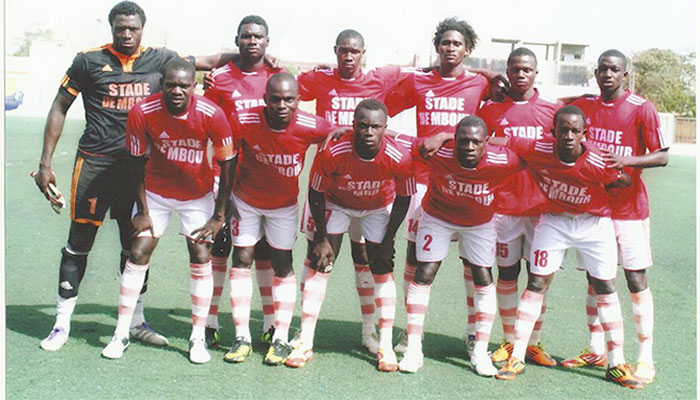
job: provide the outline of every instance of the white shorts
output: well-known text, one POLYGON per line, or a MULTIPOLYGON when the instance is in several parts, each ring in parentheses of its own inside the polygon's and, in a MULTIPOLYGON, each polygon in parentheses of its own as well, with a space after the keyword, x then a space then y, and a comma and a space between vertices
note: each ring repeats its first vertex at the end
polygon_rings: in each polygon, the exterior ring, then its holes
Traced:
POLYGON ((515 264, 522 258, 529 262, 530 250, 535 226, 539 217, 537 216, 516 216, 495 214, 494 219, 496 226, 497 238, 496 257, 498 266, 511 266, 515 264))
POLYGON ((416 242, 416 237, 419 221, 423 212, 422 207, 422 201, 427 191, 427 185, 418 183, 416 185, 416 193, 412 195, 406 217, 406 234, 405 236, 408 241, 416 242))
POLYGON ((650 242, 650 229, 649 218, 642 220, 613 220, 617 243, 618 253, 618 262, 624 269, 634 271, 643 270, 653 265, 650 242))
POLYGON ((329 234, 341 234, 347 232, 353 222, 360 227, 361 234, 369 241, 375 243, 380 243, 384 238, 389 220, 392 204, 382 208, 373 210, 353 210, 342 207, 330 202, 326 202, 326 219, 327 217, 326 229, 329 234))
MULTIPOLYGON (((212 217, 215 207, 214 195, 211 192, 200 198, 192 200, 183 201, 164 197, 150 191, 146 191, 146 202, 149 209, 149 215, 153 224, 153 237, 157 238, 161 237, 168 225, 172 212, 177 212, 180 216, 180 234, 184 235, 189 238, 193 238, 191 232, 203 226, 212 217)), ((151 233, 147 231, 140 232, 138 237, 151 237, 151 233)), ((137 208, 135 204, 132 213, 132 217, 136 214, 137 208)), ((207 242, 212 242, 211 237, 208 237, 203 240, 207 242)))
POLYGON ((459 243, 459 255, 474 265, 484 267, 491 267, 495 262, 496 234, 496 228, 493 220, 481 225, 465 227, 449 223, 423 212, 419 222, 416 243, 416 257, 419 262, 436 262, 444 260, 447 256, 451 239, 456 236, 459 243))
POLYGON ((240 218, 231 220, 231 229, 232 245, 239 247, 252 247, 264 236, 271 247, 280 250, 289 250, 293 248, 296 237, 296 230, 298 214, 298 204, 286 207, 274 209, 262 209, 251 206, 232 194, 231 199, 237 207, 240 218))
MULTIPOLYGON (((301 225, 301 232, 303 232, 308 241, 312 241, 314 237, 315 227, 315 223, 308 204, 308 195, 302 212, 301 225)), ((349 228, 347 230, 349 237, 352 242, 363 244, 365 243, 365 237, 364 239, 358 220, 353 219, 350 224, 349 228)), ((328 221, 328 212, 326 218, 328 221)))
POLYGON ((567 249, 572 247, 577 251, 579 266, 586 270, 592 277, 602 280, 610 280, 615 278, 617 265, 617 252, 614 229, 611 218, 595 216, 588 214, 573 215, 565 214, 551 214, 545 213, 540 218, 535 228, 530 257, 531 263, 531 273, 538 275, 551 275, 561 266, 567 249))

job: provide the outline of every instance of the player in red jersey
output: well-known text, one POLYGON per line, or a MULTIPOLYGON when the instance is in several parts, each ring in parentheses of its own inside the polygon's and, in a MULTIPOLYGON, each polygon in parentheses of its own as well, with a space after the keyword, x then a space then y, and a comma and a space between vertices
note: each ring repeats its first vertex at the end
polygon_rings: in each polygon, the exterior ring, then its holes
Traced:
POLYGON ((189 358, 192 363, 205 363, 211 360, 204 341, 204 329, 212 293, 212 272, 208 244, 224 223, 225 211, 232 182, 232 167, 235 154, 231 132, 224 112, 212 102, 194 94, 195 82, 195 68, 185 60, 176 58, 167 63, 163 70, 162 92, 148 97, 130 110, 126 130, 126 137, 131 156, 130 165, 136 201, 132 222, 132 250, 121 278, 117 327, 111 341, 102 351, 103 357, 112 359, 120 358, 129 344, 129 325, 149 263, 150 257, 166 227, 171 213, 176 211, 180 214, 181 226, 180 233, 186 236, 191 271, 190 292, 192 303, 192 331, 189 341, 189 358), (222 169, 221 190, 215 200, 212 192, 214 179, 206 154, 209 139, 213 144, 215 156, 222 169))
MULTIPOLYGON (((525 260, 527 270, 529 270, 529 254, 534 228, 546 198, 533 179, 530 170, 524 170, 506 179, 497 194, 495 222, 498 235, 497 250, 498 277, 497 286, 499 313, 502 322, 505 339, 503 344, 491 355, 493 362, 498 363, 506 361, 512 351, 514 339, 514 324, 519 295, 517 279, 521 268, 521 259, 525 260)), ((503 102, 488 100, 478 113, 483 118, 489 128, 489 132, 496 137, 518 137, 535 141, 551 135, 550 130, 553 125, 553 114, 564 105, 560 101, 545 99, 534 86, 534 81, 537 74, 537 60, 535 54, 527 48, 520 47, 510 53, 507 63, 507 74, 510 84, 510 88, 503 102)), ((542 311, 531 336, 527 350, 527 358, 541 365, 548 366, 556 366, 556 361, 544 351, 540 343, 541 331, 547 304, 543 303, 542 311)))
POLYGON ((411 157, 404 149, 384 134, 387 123, 387 112, 385 106, 377 99, 365 99, 358 104, 355 113, 352 133, 347 133, 337 141, 331 141, 314 160, 309 191, 309 203, 315 224, 315 236, 307 256, 311 263, 305 267, 305 281, 302 287, 302 312, 301 329, 294 343, 295 348, 285 363, 291 367, 302 367, 313 358, 314 331, 322 304, 331 267, 340 249, 343 236, 353 221, 359 225, 361 234, 366 238, 372 285, 379 323, 379 346, 377 351, 378 369, 386 372, 397 371, 398 365, 392 343, 392 334, 396 300, 396 291, 393 275, 394 237, 406 214, 411 196, 415 191, 411 157))
POLYGON ((604 327, 610 359, 606 375, 608 379, 628 388, 642 388, 643 384, 636 379, 624 358, 623 349, 624 334, 620 303, 615 288, 616 262, 617 252, 606 187, 630 185, 630 177, 620 170, 606 166, 603 156, 596 146, 584 142, 586 133, 585 116, 581 110, 573 105, 558 110, 554 117, 554 137, 533 141, 512 136, 507 143, 530 167, 536 181, 549 200, 548 204, 535 229, 530 258, 531 266, 527 288, 521 296, 516 315, 514 348, 511 356, 495 377, 510 381, 525 370, 523 362, 529 337, 542 307, 543 301, 557 269, 561 266, 567 248, 573 247, 579 252, 582 266, 587 269, 597 298, 597 305, 604 327))
MULTIPOLYGON (((306 101, 316 100, 316 114, 337 126, 351 127, 356 106, 365 99, 372 98, 383 102, 386 96, 401 76, 407 73, 398 67, 383 67, 365 71, 361 68, 362 58, 365 53, 365 41, 360 33, 351 29, 345 29, 338 34, 334 48, 337 59, 337 68, 320 67, 302 74, 298 78, 301 100, 306 101)), ((362 342, 371 353, 376 353, 379 343, 375 325, 375 311, 372 275, 367 258, 367 253, 358 222, 353 220, 348 231, 355 274, 355 284, 359 299, 362 316, 362 342)), ((302 215, 302 230, 306 235, 309 252, 313 246, 314 222, 306 202, 302 215)))
MULTIPOLYGON (((447 143, 426 164, 429 169, 429 187, 423 200, 417 229, 416 244, 418 265, 415 274, 409 286, 406 302, 407 312, 407 350, 398 367, 404 372, 416 372, 423 364, 422 340, 423 324, 426 315, 432 283, 443 259, 447 256, 451 238, 456 236, 459 242, 460 256, 464 265, 464 273, 471 272, 475 287, 474 300, 475 310, 475 345, 469 359, 479 375, 492 376, 497 373, 487 352, 490 334, 497 307, 496 289, 491 276, 491 267, 495 261, 496 229, 493 219, 495 194, 498 186, 505 177, 523 168, 517 156, 510 150, 488 144, 487 126, 482 119, 476 116, 469 116, 462 119, 456 127, 455 140, 447 143)), ((411 140, 414 159, 418 158, 419 139, 398 135, 397 141, 411 140)))
POLYGON ((307 148, 324 140, 333 127, 325 120, 304 112, 297 110, 299 99, 297 83, 292 74, 280 73, 271 77, 267 82, 265 96, 266 107, 258 107, 232 116, 231 122, 236 140, 242 153, 232 198, 237 216, 231 222, 232 243, 234 247, 231 277, 232 307, 236 336, 231 352, 239 355, 228 360, 232 362, 243 362, 252 350, 249 323, 251 288, 252 283, 250 269, 252 261, 254 245, 264 236, 271 247, 270 254, 275 275, 272 285, 272 295, 275 306, 274 331, 272 343, 265 357, 265 364, 276 365, 284 363, 291 350, 287 340, 296 297, 296 281, 292 264, 292 249, 296 238, 298 181, 307 148))
MULTIPOLYGON (((439 68, 426 72, 416 72, 400 80, 385 101, 391 117, 406 109, 416 106, 416 115, 417 137, 426 138, 441 132, 453 132, 458 122, 466 116, 476 114, 482 100, 488 97, 489 85, 488 80, 482 75, 468 72, 463 62, 475 47, 478 39, 477 34, 467 22, 452 18, 441 21, 438 25, 433 40, 434 47, 440 58, 439 68)), ((404 274, 404 294, 406 294, 417 264, 415 242, 419 216, 417 213, 426 189, 428 175, 426 166, 419 160, 415 164, 417 183, 417 193, 412 199, 407 218, 407 228, 406 237, 408 241, 406 263, 404 274)), ((474 341, 473 309, 470 305, 467 329, 468 352, 474 341)), ((473 285, 468 273, 465 277, 469 303, 473 305, 473 285)), ((405 350, 405 334, 395 349, 401 352, 405 350)))
MULTIPOLYGON (((266 51, 269 41, 269 29, 265 19, 256 15, 250 15, 243 18, 239 23, 235 42, 240 52, 240 58, 210 73, 214 84, 206 90, 205 96, 221 106, 228 115, 264 105, 263 97, 267 80, 274 74, 280 72, 279 68, 269 66, 265 61, 266 51)), ((214 294, 207 319, 206 336, 208 347, 217 344, 219 340, 218 308, 226 277, 227 261, 231 248, 229 228, 227 224, 217 237, 212 247, 212 264, 214 280, 214 294)), ((269 258, 269 248, 265 240, 261 240, 256 246, 255 254, 256 276, 263 307, 263 341, 270 342, 274 310, 270 290, 274 275, 269 258)), ((225 360, 236 356, 231 353, 226 353, 225 360)), ((219 169, 215 167, 215 172, 218 178, 219 169)))
MULTIPOLYGON (((55 323, 48 337, 41 341, 41 349, 57 352, 66 342, 70 331, 70 322, 77 300, 79 287, 87 267, 87 257, 108 210, 118 224, 121 246, 120 270, 123 271, 131 246, 129 232, 131 211, 134 201, 128 188, 129 180, 126 163, 128 157, 124 141, 124 133, 128 110, 136 103, 150 95, 160 91, 161 70, 168 61, 179 56, 176 52, 163 48, 141 47, 141 40, 146 18, 143 9, 132 1, 123 1, 112 7, 108 18, 112 34, 112 43, 78 53, 63 79, 49 112, 44 130, 44 139, 39 168, 35 177, 37 187, 45 196, 49 195, 49 184, 56 184, 56 178, 51 169, 53 154, 61 134, 68 110, 81 92, 84 104, 86 125, 77 150, 71 194, 71 225, 66 245, 62 250, 59 273, 59 280, 55 323)), ((167 339, 152 330, 143 314, 143 300, 147 286, 145 282, 133 317, 130 338, 156 345, 168 345, 167 339)), ((232 55, 187 57, 200 69, 210 69, 228 62, 232 55)))
MULTIPOLYGON (((653 104, 649 101, 624 89, 624 79, 627 75, 627 57, 617 50, 607 50, 600 55, 595 73, 601 95, 591 98, 582 98, 574 102, 586 114, 588 128, 587 141, 600 147, 605 160, 617 168, 623 168, 633 181, 630 187, 610 189, 609 191, 620 262, 624 270, 628 288, 630 292, 639 347, 638 360, 635 375, 645 383, 650 383, 656 375, 652 352, 654 306, 652 295, 648 285, 646 271, 652 264, 649 224, 649 200, 641 175, 643 168, 665 166, 668 162, 668 147, 661 132, 658 114, 653 104)), ((578 367, 604 363, 606 350, 599 317, 593 306, 594 296, 589 287, 586 305, 590 338, 588 347, 576 357, 566 360, 561 364, 567 367, 578 367)))

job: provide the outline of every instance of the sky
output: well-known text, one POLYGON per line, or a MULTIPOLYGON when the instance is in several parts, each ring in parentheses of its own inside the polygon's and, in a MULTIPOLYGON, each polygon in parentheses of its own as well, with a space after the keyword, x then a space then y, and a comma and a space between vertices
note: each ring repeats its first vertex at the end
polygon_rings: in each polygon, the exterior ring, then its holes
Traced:
MULTIPOLYGON (((431 0, 427 1, 357 0, 346 3, 353 8, 343 9, 340 2, 315 0, 277 1, 273 0, 253 2, 200 0, 195 2, 187 0, 141 0, 147 19, 142 43, 146 45, 165 46, 186 54, 213 54, 233 47, 236 27, 241 18, 249 14, 259 14, 266 19, 270 28, 270 53, 288 61, 334 62, 332 47, 337 33, 346 28, 356 29, 364 35, 367 43, 367 65, 372 66, 391 64, 408 64, 416 53, 422 65, 428 64, 433 53, 431 41, 435 25, 443 18, 457 16, 471 23, 482 40, 472 56, 506 58, 509 48, 490 43, 492 38, 515 38, 527 41, 576 43, 590 45, 589 60, 608 48, 616 48, 628 54, 653 47, 666 48, 685 54, 696 49, 697 31, 697 7, 693 0, 669 0, 662 2, 642 2, 627 0, 590 0, 569 1, 541 0, 519 1, 512 0, 462 1, 431 0)), ((53 30, 67 51, 73 52, 111 42, 107 14, 116 1, 77 0, 56 1, 39 0, 5 0, 6 54, 15 50, 24 31, 40 28, 53 30)))

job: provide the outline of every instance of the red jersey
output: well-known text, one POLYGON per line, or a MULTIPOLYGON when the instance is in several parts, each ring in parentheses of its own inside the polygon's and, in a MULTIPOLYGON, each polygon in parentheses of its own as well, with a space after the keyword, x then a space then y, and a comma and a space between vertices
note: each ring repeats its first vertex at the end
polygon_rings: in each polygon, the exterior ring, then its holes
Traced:
MULTIPOLYGON (((649 101, 626 90, 624 95, 608 103, 603 102, 600 96, 579 99, 572 104, 580 107, 586 116, 587 140, 595 144, 599 147, 621 156, 631 156, 644 155, 647 151, 652 152, 662 149, 668 148, 660 128, 659 116, 653 104, 649 101)), ((642 168, 625 168, 625 172, 630 176, 632 183, 630 187, 609 189, 613 219, 634 220, 645 219, 649 217, 649 202, 647 192, 641 177, 642 168)))
MULTIPOLYGON (((462 75, 452 78, 446 78, 439 75, 438 71, 435 69, 427 73, 417 71, 402 78, 386 98, 385 102, 391 117, 404 110, 416 106, 416 120, 417 134, 419 138, 431 136, 440 132, 449 132, 454 133, 456 124, 466 116, 476 114, 482 99, 488 95, 489 81, 482 75, 471 73, 465 70, 462 75)), ((417 161, 415 166, 417 182, 424 184, 428 182, 428 169, 422 161, 417 161)))
POLYGON ((221 106, 227 115, 256 107, 265 105, 263 98, 267 81, 269 77, 281 71, 280 69, 266 66, 257 71, 251 72, 242 72, 233 62, 229 62, 224 66, 215 70, 211 75, 215 82, 215 87, 208 89, 203 95, 221 106))
POLYGON ((309 146, 323 141, 333 128, 326 120, 301 111, 296 111, 288 127, 283 130, 274 130, 268 124, 264 115, 264 107, 258 107, 248 111, 231 115, 231 122, 237 147, 242 149, 234 192, 236 196, 250 205, 262 209, 276 209, 296 204, 299 189, 298 178, 302 170, 306 152, 309 146))
POLYGON ((403 196, 410 196, 416 193, 415 180, 413 176, 412 160, 408 151, 395 143, 391 137, 384 136, 379 152, 372 160, 365 160, 359 157, 354 147, 354 133, 347 133, 336 142, 331 141, 316 157, 312 169, 310 185, 314 190, 325 193, 326 198, 331 202, 345 208, 357 210, 372 210, 384 207, 393 202, 396 195, 403 196))
MULTIPOLYGON (((548 100, 541 97, 539 91, 535 90, 535 95, 526 101, 513 101, 509 96, 502 102, 487 101, 479 111, 479 115, 486 123, 491 134, 496 137, 518 137, 533 141, 547 137, 551 137, 551 132, 553 125, 553 117, 556 111, 564 105, 560 100, 548 100)), ((513 174, 504 181, 496 195, 496 212, 500 214, 520 216, 533 216, 541 214, 541 209, 548 201, 534 180, 530 171, 526 169, 516 174, 513 174)))
MULTIPOLYGON (((475 168, 465 168, 460 164, 456 154, 455 140, 447 142, 432 158, 425 161, 429 170, 429 180, 428 189, 422 203, 423 210, 432 216, 452 224, 463 226, 474 226, 483 224, 491 220, 495 211, 495 194, 499 186, 507 176, 525 167, 515 153, 504 147, 487 144, 483 157, 475 168)), ((421 158, 418 151, 420 144, 420 139, 405 135, 398 135, 396 140, 403 144, 412 142, 411 149, 414 160, 421 158)))
POLYGON ((608 217, 612 215, 605 186, 616 181, 619 173, 616 169, 607 168, 598 148, 592 145, 586 145, 583 154, 572 164, 562 162, 556 154, 554 138, 546 138, 534 141, 517 137, 511 137, 508 143, 508 147, 515 151, 526 163, 531 168, 535 180, 548 198, 549 202, 544 211, 555 214, 563 213, 578 214, 588 213, 594 215, 608 217))
POLYGON ((148 155, 149 159, 145 167, 145 184, 147 190, 167 198, 182 200, 188 200, 200 198, 213 189, 213 174, 206 156, 208 140, 212 140, 216 159, 222 161, 230 160, 236 155, 233 143, 231 131, 224 112, 215 104, 201 96, 193 95, 186 112, 180 115, 172 115, 167 109, 160 93, 148 97, 130 109, 126 126, 126 144, 132 156, 148 155))
POLYGON ((375 69, 367 73, 361 72, 359 77, 352 79, 345 79, 340 77, 336 68, 332 69, 323 69, 317 68, 302 74, 297 78, 300 96, 303 101, 316 100, 316 115, 325 119, 332 124, 339 126, 352 126, 356 106, 364 99, 371 98, 384 102, 387 95, 399 79, 414 69, 403 69, 399 67, 384 67, 375 69))

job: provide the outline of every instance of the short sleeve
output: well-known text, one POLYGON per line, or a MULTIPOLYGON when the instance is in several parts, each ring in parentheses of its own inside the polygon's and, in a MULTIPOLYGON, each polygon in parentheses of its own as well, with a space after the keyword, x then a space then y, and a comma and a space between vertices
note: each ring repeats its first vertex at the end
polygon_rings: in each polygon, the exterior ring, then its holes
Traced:
POLYGON ((527 161, 528 157, 531 153, 530 148, 534 142, 528 139, 513 136, 508 139, 507 148, 513 151, 518 156, 527 161))
POLYGON ((78 53, 61 81, 59 91, 62 95, 72 100, 74 100, 86 85, 86 83, 89 79, 87 64, 87 60, 82 53, 78 53))
POLYGON ((146 125, 144 116, 137 104, 129 111, 125 130, 126 142, 127 147, 130 154, 135 157, 139 157, 145 155, 149 149, 149 142, 146 136, 146 125))
POLYGON ((646 101, 641 107, 638 116, 638 125, 640 126, 642 138, 647 149, 651 152, 669 148, 661 129, 659 115, 654 105, 650 101, 646 101))
POLYGON ((391 91, 390 91, 385 100, 385 104, 388 110, 389 116, 393 117, 403 111, 416 105, 416 100, 414 85, 414 74, 407 74, 399 80, 391 91))
POLYGON ((328 170, 329 158, 329 153, 327 149, 323 151, 318 153, 314 160, 310 173, 310 180, 309 184, 312 189, 318 192, 325 192, 327 183, 327 178, 326 171, 328 170))
POLYGON ((395 173, 396 194, 399 196, 413 196, 416 192, 416 184, 413 166, 413 162, 411 156, 405 153, 397 167, 396 174, 395 173))
POLYGON ((221 109, 217 108, 209 124, 209 136, 212 141, 214 149, 214 153, 217 160, 222 161, 226 161, 235 157, 237 153, 234 145, 232 132, 229 124, 226 119, 225 114, 221 109))
POLYGON ((303 73, 297 77, 297 81, 299 90, 299 94, 302 101, 310 101, 316 99, 315 80, 315 70, 311 70, 303 73))

